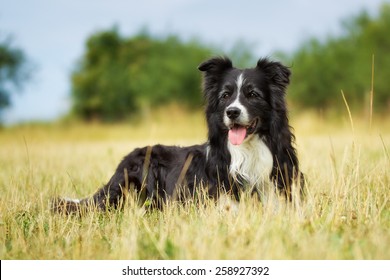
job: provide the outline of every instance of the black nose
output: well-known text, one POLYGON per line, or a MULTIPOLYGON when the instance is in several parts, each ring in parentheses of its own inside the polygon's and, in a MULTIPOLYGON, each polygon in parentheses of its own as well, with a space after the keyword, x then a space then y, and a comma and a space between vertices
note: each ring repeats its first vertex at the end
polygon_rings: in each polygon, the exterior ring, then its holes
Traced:
POLYGON ((234 120, 238 118, 241 113, 241 110, 239 108, 235 107, 231 107, 227 109, 226 113, 229 119, 234 120))

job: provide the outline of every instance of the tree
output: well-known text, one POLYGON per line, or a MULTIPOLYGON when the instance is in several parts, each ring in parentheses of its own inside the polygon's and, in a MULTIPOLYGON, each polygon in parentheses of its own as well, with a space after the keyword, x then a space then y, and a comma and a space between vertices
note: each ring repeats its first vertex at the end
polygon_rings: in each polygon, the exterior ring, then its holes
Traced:
POLYGON ((390 28, 390 4, 383 4, 377 17, 373 17, 364 11, 359 14, 344 21, 343 26, 343 35, 336 37, 331 36, 322 42, 313 38, 305 42, 298 50, 288 57, 287 61, 292 62, 292 82, 289 96, 294 103, 305 108, 328 109, 345 109, 341 94, 341 89, 345 94, 350 106, 359 109, 365 109, 368 105, 371 83, 372 56, 375 55, 375 94, 374 103, 376 111, 387 111, 390 107, 390 88, 387 80, 390 75, 390 38, 387 33, 390 28))
POLYGON ((27 67, 27 61, 24 53, 19 49, 12 46, 9 39, 0 39, 0 114, 1 110, 11 105, 10 98, 12 91, 21 87, 24 82, 28 79, 29 75, 29 70, 27 67))
POLYGON ((189 107, 199 107, 202 101, 202 96, 200 92, 200 76, 196 69, 197 65, 211 54, 211 50, 195 41, 183 42, 176 36, 168 36, 164 38, 153 38, 144 32, 130 38, 125 38, 121 36, 116 28, 110 30, 99 32, 93 35, 87 40, 85 52, 72 75, 72 89, 73 111, 75 115, 87 120, 96 119, 105 121, 122 120, 132 116, 144 108, 162 105, 174 101, 189 107))
POLYGON ((121 118, 126 111, 131 112, 136 107, 132 89, 130 87, 128 76, 129 74, 126 68, 126 60, 121 58, 122 40, 115 30, 100 33, 92 36, 87 42, 87 51, 82 59, 80 64, 72 76, 72 87, 73 109, 75 114, 86 119, 101 118, 121 118))

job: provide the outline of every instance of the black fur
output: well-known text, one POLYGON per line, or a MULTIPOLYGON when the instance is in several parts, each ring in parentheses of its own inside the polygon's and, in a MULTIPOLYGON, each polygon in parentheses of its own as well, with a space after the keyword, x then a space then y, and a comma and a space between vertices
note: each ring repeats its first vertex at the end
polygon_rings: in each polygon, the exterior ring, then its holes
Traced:
POLYGON ((254 98, 246 95, 247 89, 243 89, 244 95, 242 103, 250 113, 260 120, 253 133, 259 135, 271 152, 273 157, 273 167, 269 176, 277 188, 278 192, 291 199, 291 186, 294 180, 298 180, 298 186, 303 187, 303 177, 299 171, 299 165, 296 151, 293 146, 294 136, 289 125, 285 100, 286 88, 289 83, 290 70, 278 62, 273 62, 266 59, 260 59, 255 68, 247 69, 236 69, 228 58, 213 58, 200 65, 198 69, 204 73, 203 80, 203 91, 206 104, 206 117, 208 129, 208 141, 201 145, 182 147, 157 145, 150 147, 138 148, 133 151, 122 160, 111 179, 91 197, 78 202, 62 199, 54 200, 54 210, 68 213, 76 211, 85 206, 92 205, 104 210, 111 207, 116 208, 129 190, 136 191, 143 202, 147 199, 152 202, 154 206, 161 207, 168 199, 185 200, 202 190, 212 197, 217 197, 221 191, 231 192, 238 198, 243 182, 233 180, 229 173, 231 158, 227 145, 229 128, 225 125, 223 120, 230 96, 221 98, 221 92, 233 82, 240 73, 244 73, 250 87, 256 88, 257 92, 254 98))

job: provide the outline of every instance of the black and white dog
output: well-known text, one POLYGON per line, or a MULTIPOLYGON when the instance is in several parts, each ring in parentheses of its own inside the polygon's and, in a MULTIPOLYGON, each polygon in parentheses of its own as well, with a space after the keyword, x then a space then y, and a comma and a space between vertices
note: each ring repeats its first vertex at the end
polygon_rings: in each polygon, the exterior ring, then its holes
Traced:
POLYGON ((205 191, 209 196, 217 198, 222 193, 228 193, 239 199, 241 193, 246 190, 257 193, 263 199, 269 189, 291 200, 291 190, 293 185, 303 189, 303 177, 300 173, 296 151, 293 146, 294 136, 288 121, 285 97, 290 74, 290 70, 278 62, 273 62, 266 59, 260 59, 255 68, 245 69, 236 69, 228 58, 213 58, 200 65, 198 69, 204 73, 203 88, 206 105, 206 115, 208 130, 208 141, 201 145, 182 147, 158 145, 136 149, 124 158, 107 184, 98 190, 92 197, 80 200, 56 199, 54 206, 56 210, 68 213, 76 211, 85 206, 94 206, 101 209, 116 208, 130 189, 138 193, 144 202, 147 198, 154 206, 161 207, 168 199, 183 200, 192 197, 200 191, 205 191))

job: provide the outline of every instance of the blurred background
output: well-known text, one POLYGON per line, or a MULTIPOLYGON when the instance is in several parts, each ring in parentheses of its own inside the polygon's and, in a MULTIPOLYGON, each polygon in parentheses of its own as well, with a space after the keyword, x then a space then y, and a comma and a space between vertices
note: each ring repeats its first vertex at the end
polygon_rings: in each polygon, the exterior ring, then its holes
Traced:
POLYGON ((75 120, 104 122, 125 121, 144 116, 155 110, 165 107, 172 108, 172 104, 189 111, 199 111, 203 105, 200 89, 201 76, 196 67, 203 61, 212 55, 229 55, 236 66, 245 67, 254 66, 258 58, 264 56, 281 61, 291 68, 293 74, 288 93, 289 102, 293 112, 310 111, 320 114, 345 112, 345 103, 342 97, 341 90, 351 109, 364 116, 373 108, 374 114, 386 115, 390 110, 390 1, 364 0, 313 1, 307 0, 287 1, 283 0, 265 1, 146 0, 142 1, 64 0, 55 1, 45 0, 5 0, 0 5, 0 124, 7 126, 28 122, 52 122, 64 120, 75 120))

